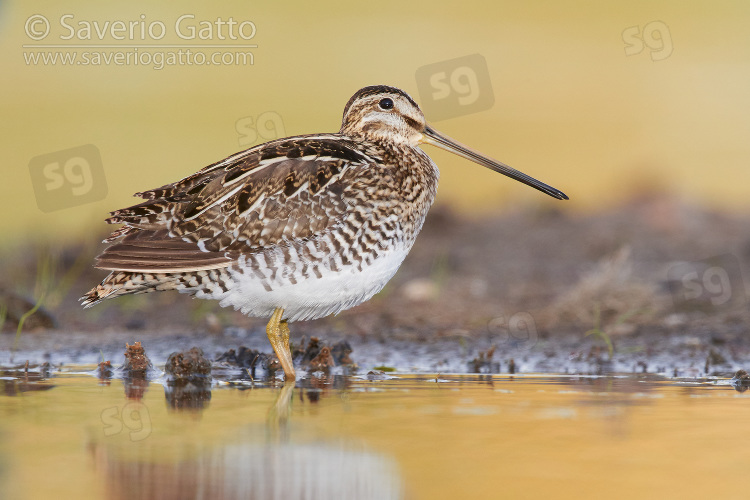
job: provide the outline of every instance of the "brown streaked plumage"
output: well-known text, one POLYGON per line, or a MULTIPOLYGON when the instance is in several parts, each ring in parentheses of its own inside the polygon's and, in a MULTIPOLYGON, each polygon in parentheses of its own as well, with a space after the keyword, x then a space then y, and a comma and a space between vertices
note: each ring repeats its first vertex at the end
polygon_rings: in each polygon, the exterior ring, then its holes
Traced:
POLYGON ((252 316, 270 317, 266 332, 289 381, 296 377, 289 350, 288 321, 319 318, 352 307, 372 297, 393 276, 414 242, 436 193, 439 174, 436 166, 418 146, 424 143, 435 145, 511 177, 559 199, 568 199, 563 193, 453 141, 428 126, 419 107, 406 93, 393 87, 377 86, 362 88, 346 104, 340 133, 307 135, 276 140, 237 153, 175 183, 138 194, 144 202, 112 213, 108 223, 125 224, 105 241, 113 243, 97 259, 96 266, 112 273, 81 299, 85 308, 118 295, 174 289, 200 297, 220 300, 222 306, 232 306, 252 316))

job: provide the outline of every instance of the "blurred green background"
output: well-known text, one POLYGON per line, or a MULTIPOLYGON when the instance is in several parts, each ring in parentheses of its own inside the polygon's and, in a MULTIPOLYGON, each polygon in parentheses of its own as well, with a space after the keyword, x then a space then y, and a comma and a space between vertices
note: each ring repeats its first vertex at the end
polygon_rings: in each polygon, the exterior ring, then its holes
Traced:
MULTIPOLYGON (((428 147, 442 174, 438 202, 474 214, 547 203, 573 212, 602 210, 648 191, 715 208, 740 211, 749 208, 750 108, 750 4, 740 1, 686 2, 665 0, 597 3, 578 1, 542 2, 296 2, 187 2, 173 3, 3 2, 0 6, 2 122, 3 203, 2 232, 5 244, 43 235, 57 241, 73 240, 87 233, 103 231, 106 212, 131 204, 134 192, 169 183, 268 137, 338 130, 344 103, 361 86, 384 83, 403 88, 422 104, 428 97, 418 91, 418 69, 476 53, 484 57, 492 88, 487 109, 433 122, 436 129, 566 192, 572 201, 562 204, 485 169, 428 147), (34 158, 89 144, 99 149, 106 186, 97 200, 69 208, 42 211, 29 170, 34 158), (46 64, 32 61, 42 53, 82 53, 89 50, 72 45, 106 45, 100 53, 134 52, 133 44, 156 44, 162 47, 137 49, 141 53, 176 51, 191 44, 233 44, 257 44, 253 49, 220 49, 229 53, 252 52, 252 64, 202 65, 168 65, 159 70, 148 64, 46 64), (207 40, 184 40, 174 32, 177 18, 190 13, 186 27, 223 20, 252 21, 256 31, 250 40, 220 39, 216 29, 207 40), (135 40, 116 40, 108 30, 100 40, 95 30, 117 21, 138 23, 135 40), (138 29, 158 21, 167 28, 164 38, 140 40, 138 29), (36 15, 49 21, 49 35, 34 41, 44 26, 36 15), (76 32, 87 23, 92 27, 90 41, 76 32), (77 30, 71 39, 60 18, 77 30), (61 45, 39 49, 39 44, 61 45)), ((196 48, 191 50, 211 55, 213 48, 196 48)))

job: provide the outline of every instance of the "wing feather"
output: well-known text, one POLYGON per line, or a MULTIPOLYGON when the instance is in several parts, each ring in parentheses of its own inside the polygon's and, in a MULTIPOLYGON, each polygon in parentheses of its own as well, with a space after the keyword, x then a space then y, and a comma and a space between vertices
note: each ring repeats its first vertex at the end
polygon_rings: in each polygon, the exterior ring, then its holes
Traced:
POLYGON ((195 243, 169 237, 165 230, 159 231, 146 231, 140 230, 128 234, 120 241, 107 248, 104 253, 97 257, 96 267, 102 269, 139 272, 176 272, 193 271, 226 267, 234 261, 231 254, 201 251, 195 243))
POLYGON ((148 271, 171 271, 209 269, 229 265, 243 253, 258 251, 262 248, 313 237, 343 220, 348 208, 342 180, 373 162, 354 142, 337 134, 292 137, 268 143, 229 157, 175 183, 136 194, 147 200, 139 204, 113 212, 106 222, 126 224, 105 241, 119 240, 98 257, 97 267, 115 270, 148 271))

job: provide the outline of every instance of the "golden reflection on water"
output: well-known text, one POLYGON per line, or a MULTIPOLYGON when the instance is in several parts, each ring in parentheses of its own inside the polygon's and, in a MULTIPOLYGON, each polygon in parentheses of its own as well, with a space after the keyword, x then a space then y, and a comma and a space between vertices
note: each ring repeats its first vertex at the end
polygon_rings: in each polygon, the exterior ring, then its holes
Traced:
MULTIPOLYGON (((441 384, 425 376, 405 376, 380 382, 340 377, 305 380, 303 386, 214 387, 210 398, 199 405, 176 405, 166 400, 163 385, 152 383, 134 398, 118 379, 105 386, 86 376, 64 375, 44 381, 53 389, 0 396, 0 491, 2 498, 314 498, 594 498, 742 498, 746 489, 742 481, 750 453, 750 439, 743 430, 750 414, 749 398, 728 386, 692 384, 641 378, 611 378, 441 376, 441 384)), ((13 381, 2 381, 7 395, 13 381)))

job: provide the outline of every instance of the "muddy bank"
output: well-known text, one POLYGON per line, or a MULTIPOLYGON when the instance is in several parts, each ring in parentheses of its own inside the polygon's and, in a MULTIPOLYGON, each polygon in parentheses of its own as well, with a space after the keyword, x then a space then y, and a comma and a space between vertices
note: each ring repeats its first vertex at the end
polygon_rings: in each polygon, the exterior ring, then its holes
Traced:
MULTIPOLYGON (((471 371, 470 366, 507 372, 511 357, 519 370, 547 371, 623 369, 653 371, 695 370, 728 373, 746 366, 750 360, 749 319, 744 273, 750 259, 750 234, 744 217, 713 213, 660 198, 640 200, 604 214, 574 217, 558 211, 524 211, 477 219, 464 218, 438 206, 431 214, 414 248, 393 281, 373 300, 334 317, 291 325, 293 339, 320 337, 333 343, 342 339, 352 343, 354 363, 392 365, 404 369, 471 371), (491 362, 479 356, 494 347, 491 362)), ((1 286, 13 312, 6 306, 0 344, 5 360, 15 339, 19 304, 34 305, 48 281, 40 309, 45 321, 28 320, 20 341, 18 354, 48 359, 88 360, 92 352, 116 350, 126 342, 153 340, 156 358, 163 363, 170 352, 197 346, 211 356, 242 345, 268 353, 264 332, 265 321, 220 308, 215 302, 195 300, 172 292, 121 298, 84 312, 75 300, 106 274, 90 267, 93 257, 102 247, 93 242, 45 253, 38 247, 17 247, 4 253, 1 286), (45 259, 52 263, 44 273, 39 272, 45 259)))

